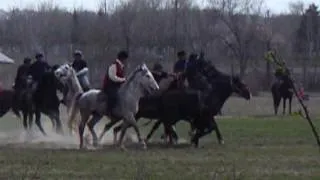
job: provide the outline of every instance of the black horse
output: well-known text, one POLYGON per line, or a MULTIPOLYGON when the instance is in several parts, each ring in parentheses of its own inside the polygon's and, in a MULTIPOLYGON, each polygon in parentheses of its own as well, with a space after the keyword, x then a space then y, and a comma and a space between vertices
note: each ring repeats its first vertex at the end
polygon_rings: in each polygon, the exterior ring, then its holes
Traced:
POLYGON ((4 90, 0 92, 0 117, 4 116, 11 108, 15 115, 21 118, 20 112, 22 112, 23 118, 23 123, 25 130, 29 130, 32 126, 33 122, 33 116, 35 115, 36 119, 35 121, 38 127, 43 134, 46 135, 43 129, 42 125, 40 121, 41 117, 41 113, 43 113, 49 117, 55 127, 57 132, 62 132, 62 127, 60 119, 60 112, 59 107, 60 103, 59 99, 57 95, 57 90, 63 91, 64 86, 58 81, 54 75, 53 71, 59 66, 55 64, 49 71, 45 73, 42 79, 39 83, 35 91, 36 92, 32 92, 31 87, 27 86, 31 83, 27 82, 24 84, 28 85, 23 89, 19 91, 19 95, 16 90, 12 89, 8 90, 4 90))
POLYGON ((283 76, 281 82, 277 81, 272 84, 271 90, 273 99, 274 111, 275 115, 277 115, 279 106, 282 98, 283 102, 283 114, 285 114, 286 105, 286 101, 288 98, 289 102, 289 113, 290 115, 292 111, 291 110, 293 94, 293 83, 291 79, 287 76, 283 76))
MULTIPOLYGON (((214 66, 206 62, 199 62, 194 67, 196 70, 189 69, 185 75, 193 89, 173 89, 162 94, 141 99, 139 111, 136 116, 145 117, 150 117, 158 120, 153 127, 147 137, 147 141, 151 137, 154 131, 163 123, 168 134, 174 134, 172 126, 181 120, 188 121, 196 132, 192 138, 192 142, 197 146, 201 137, 211 132, 215 129, 219 143, 223 143, 222 136, 213 116, 217 115, 224 103, 231 95, 234 92, 238 94, 246 99, 250 99, 251 95, 249 90, 245 84, 238 77, 225 74, 216 70, 214 66)), ((116 127, 113 131, 117 131, 116 127)))
POLYGON ((49 69, 50 70, 45 73, 44 74, 37 86, 32 98, 34 107, 35 121, 41 132, 45 135, 47 134, 45 132, 40 121, 41 117, 41 113, 45 114, 46 115, 51 119, 54 124, 53 124, 56 129, 57 133, 62 133, 62 126, 60 118, 60 111, 59 109, 60 101, 57 95, 57 90, 63 92, 63 90, 64 86, 57 80, 55 75, 54 74, 54 70, 60 66, 56 65, 49 69))

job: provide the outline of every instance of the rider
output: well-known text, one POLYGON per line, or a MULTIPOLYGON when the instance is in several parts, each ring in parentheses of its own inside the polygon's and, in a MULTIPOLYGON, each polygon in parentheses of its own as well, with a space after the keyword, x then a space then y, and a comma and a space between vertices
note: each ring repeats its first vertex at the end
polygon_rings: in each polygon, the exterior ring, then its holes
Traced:
POLYGON ((23 90, 26 88, 27 84, 28 73, 31 63, 31 58, 25 57, 27 58, 24 58, 23 64, 18 67, 17 73, 15 78, 15 82, 14 83, 13 88, 15 91, 16 92, 14 98, 15 98, 15 102, 20 102, 21 98, 22 98, 23 90))
POLYGON ((73 56, 74 54, 74 60, 72 64, 72 66, 77 73, 77 76, 82 87, 85 92, 89 90, 90 89, 90 85, 87 74, 88 73, 88 69, 87 62, 83 59, 83 55, 81 51, 79 50, 75 50, 73 56))
POLYGON ((15 82, 13 86, 13 88, 17 91, 21 90, 25 85, 25 81, 27 78, 29 70, 31 63, 31 58, 27 57, 25 58, 24 59, 23 64, 18 67, 17 73, 15 78, 15 82))
POLYGON ((159 83, 161 79, 168 77, 168 73, 167 73, 163 70, 163 66, 159 63, 155 63, 152 70, 152 74, 153 74, 155 80, 157 80, 155 81, 159 83))
POLYGON ((279 83, 283 83, 281 82, 285 79, 283 78, 288 75, 288 74, 287 70, 282 67, 277 67, 274 74, 276 78, 276 81, 279 83))
POLYGON ((29 69, 28 75, 32 75, 31 76, 33 80, 33 92, 36 89, 38 84, 41 80, 43 76, 50 68, 49 64, 44 60, 44 55, 41 53, 36 53, 35 57, 36 61, 33 63, 31 65, 29 69))
POLYGON ((126 62, 127 58, 128 60, 129 55, 127 51, 120 51, 117 55, 117 59, 109 66, 106 74, 104 80, 103 87, 103 91, 107 97, 107 113, 113 114, 112 113, 112 111, 116 103, 117 99, 117 94, 118 90, 120 87, 120 85, 126 81, 124 70, 126 62))
POLYGON ((178 79, 179 85, 180 87, 183 86, 184 81, 183 80, 182 75, 185 71, 187 67, 187 60, 185 51, 180 51, 177 53, 178 59, 178 60, 175 64, 173 70, 174 73, 178 79))

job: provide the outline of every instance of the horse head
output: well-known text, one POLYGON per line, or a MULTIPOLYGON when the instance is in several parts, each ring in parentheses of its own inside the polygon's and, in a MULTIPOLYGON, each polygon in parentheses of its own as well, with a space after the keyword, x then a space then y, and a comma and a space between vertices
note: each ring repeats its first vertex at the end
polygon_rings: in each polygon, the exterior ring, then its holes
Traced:
POLYGON ((241 80, 239 76, 232 75, 230 81, 233 92, 236 93, 247 100, 250 100, 251 98, 251 94, 250 90, 246 84, 241 80))
POLYGON ((143 64, 139 65, 131 75, 130 75, 128 80, 127 83, 133 82, 136 83, 142 88, 143 92, 151 93, 154 91, 159 90, 159 86, 152 74, 144 62, 143 64))
POLYGON ((59 81, 64 83, 73 76, 74 72, 74 71, 71 65, 67 63, 65 64, 64 64, 59 67, 55 70, 54 69, 54 74, 59 81))

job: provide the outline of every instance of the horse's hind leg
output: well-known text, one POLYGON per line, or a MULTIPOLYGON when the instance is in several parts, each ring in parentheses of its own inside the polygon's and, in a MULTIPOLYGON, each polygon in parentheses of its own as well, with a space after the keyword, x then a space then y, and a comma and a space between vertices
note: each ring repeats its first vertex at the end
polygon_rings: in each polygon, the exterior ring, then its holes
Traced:
POLYGON ((292 114, 292 97, 293 96, 289 97, 289 114, 292 114))
POLYGON ((79 133, 80 140, 80 144, 79 146, 81 150, 83 147, 83 135, 86 124, 89 119, 90 115, 91 114, 85 113, 81 113, 81 120, 79 126, 78 125, 79 131, 78 129, 79 133))
POLYGON ((272 97, 273 96, 274 113, 276 116, 278 114, 278 110, 281 99, 282 98, 278 97, 278 95, 273 93, 272 97))
POLYGON ((41 123, 41 115, 40 111, 36 111, 35 114, 35 122, 42 134, 45 136, 47 135, 44 130, 41 123))
POLYGON ((93 146, 97 147, 98 145, 98 139, 97 135, 94 130, 94 126, 101 120, 102 116, 97 114, 94 114, 93 116, 87 125, 88 125, 88 127, 92 135, 93 141, 93 146))
POLYGON ((33 124, 33 112, 28 112, 28 116, 29 120, 28 124, 29 124, 28 128, 31 129, 33 124))
MULTIPOLYGON (((106 132, 109 131, 110 128, 118 122, 119 121, 113 120, 110 121, 112 122, 107 123, 104 128, 102 133, 101 133, 99 137, 99 141, 100 143, 102 139, 106 132)), ((118 128, 121 129, 121 128, 122 127, 118 128)), ((114 143, 116 143, 115 141, 114 143)))
POLYGON ((148 134, 146 138, 146 141, 150 141, 149 140, 153 134, 159 127, 161 125, 162 121, 158 120, 153 126, 151 130, 148 134))
POLYGON ((49 114, 48 115, 53 125, 53 127, 55 130, 57 134, 63 134, 62 124, 60 119, 60 115, 59 111, 54 111, 56 112, 53 112, 49 114))

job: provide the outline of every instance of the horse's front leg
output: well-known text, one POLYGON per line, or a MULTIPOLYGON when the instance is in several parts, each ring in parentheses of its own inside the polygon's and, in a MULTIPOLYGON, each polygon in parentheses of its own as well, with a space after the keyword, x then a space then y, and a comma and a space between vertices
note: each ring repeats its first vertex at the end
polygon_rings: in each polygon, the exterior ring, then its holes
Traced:
POLYGON ((292 97, 293 96, 289 97, 289 114, 292 114, 292 97))
POLYGON ((215 118, 213 118, 212 124, 213 125, 209 128, 208 133, 211 133, 212 130, 215 130, 216 134, 219 144, 224 144, 224 141, 219 128, 217 123, 216 122, 215 118))
POLYGON ((283 115, 285 115, 286 103, 286 98, 283 98, 283 115))
POLYGON ((134 115, 130 115, 130 116, 124 118, 123 122, 122 129, 119 142, 121 148, 124 148, 123 141, 124 136, 127 128, 131 126, 133 126, 134 129, 136 133, 139 143, 141 143, 143 147, 143 149, 146 149, 147 148, 146 144, 142 138, 141 135, 139 128, 135 119, 134 115))
POLYGON ((151 130, 148 134, 146 138, 147 143, 151 137, 156 130, 158 129, 162 122, 161 120, 158 120, 153 126, 151 130))
POLYGON ((41 112, 38 110, 36 110, 35 113, 35 122, 42 134, 45 136, 47 135, 44 130, 41 123, 41 112))

